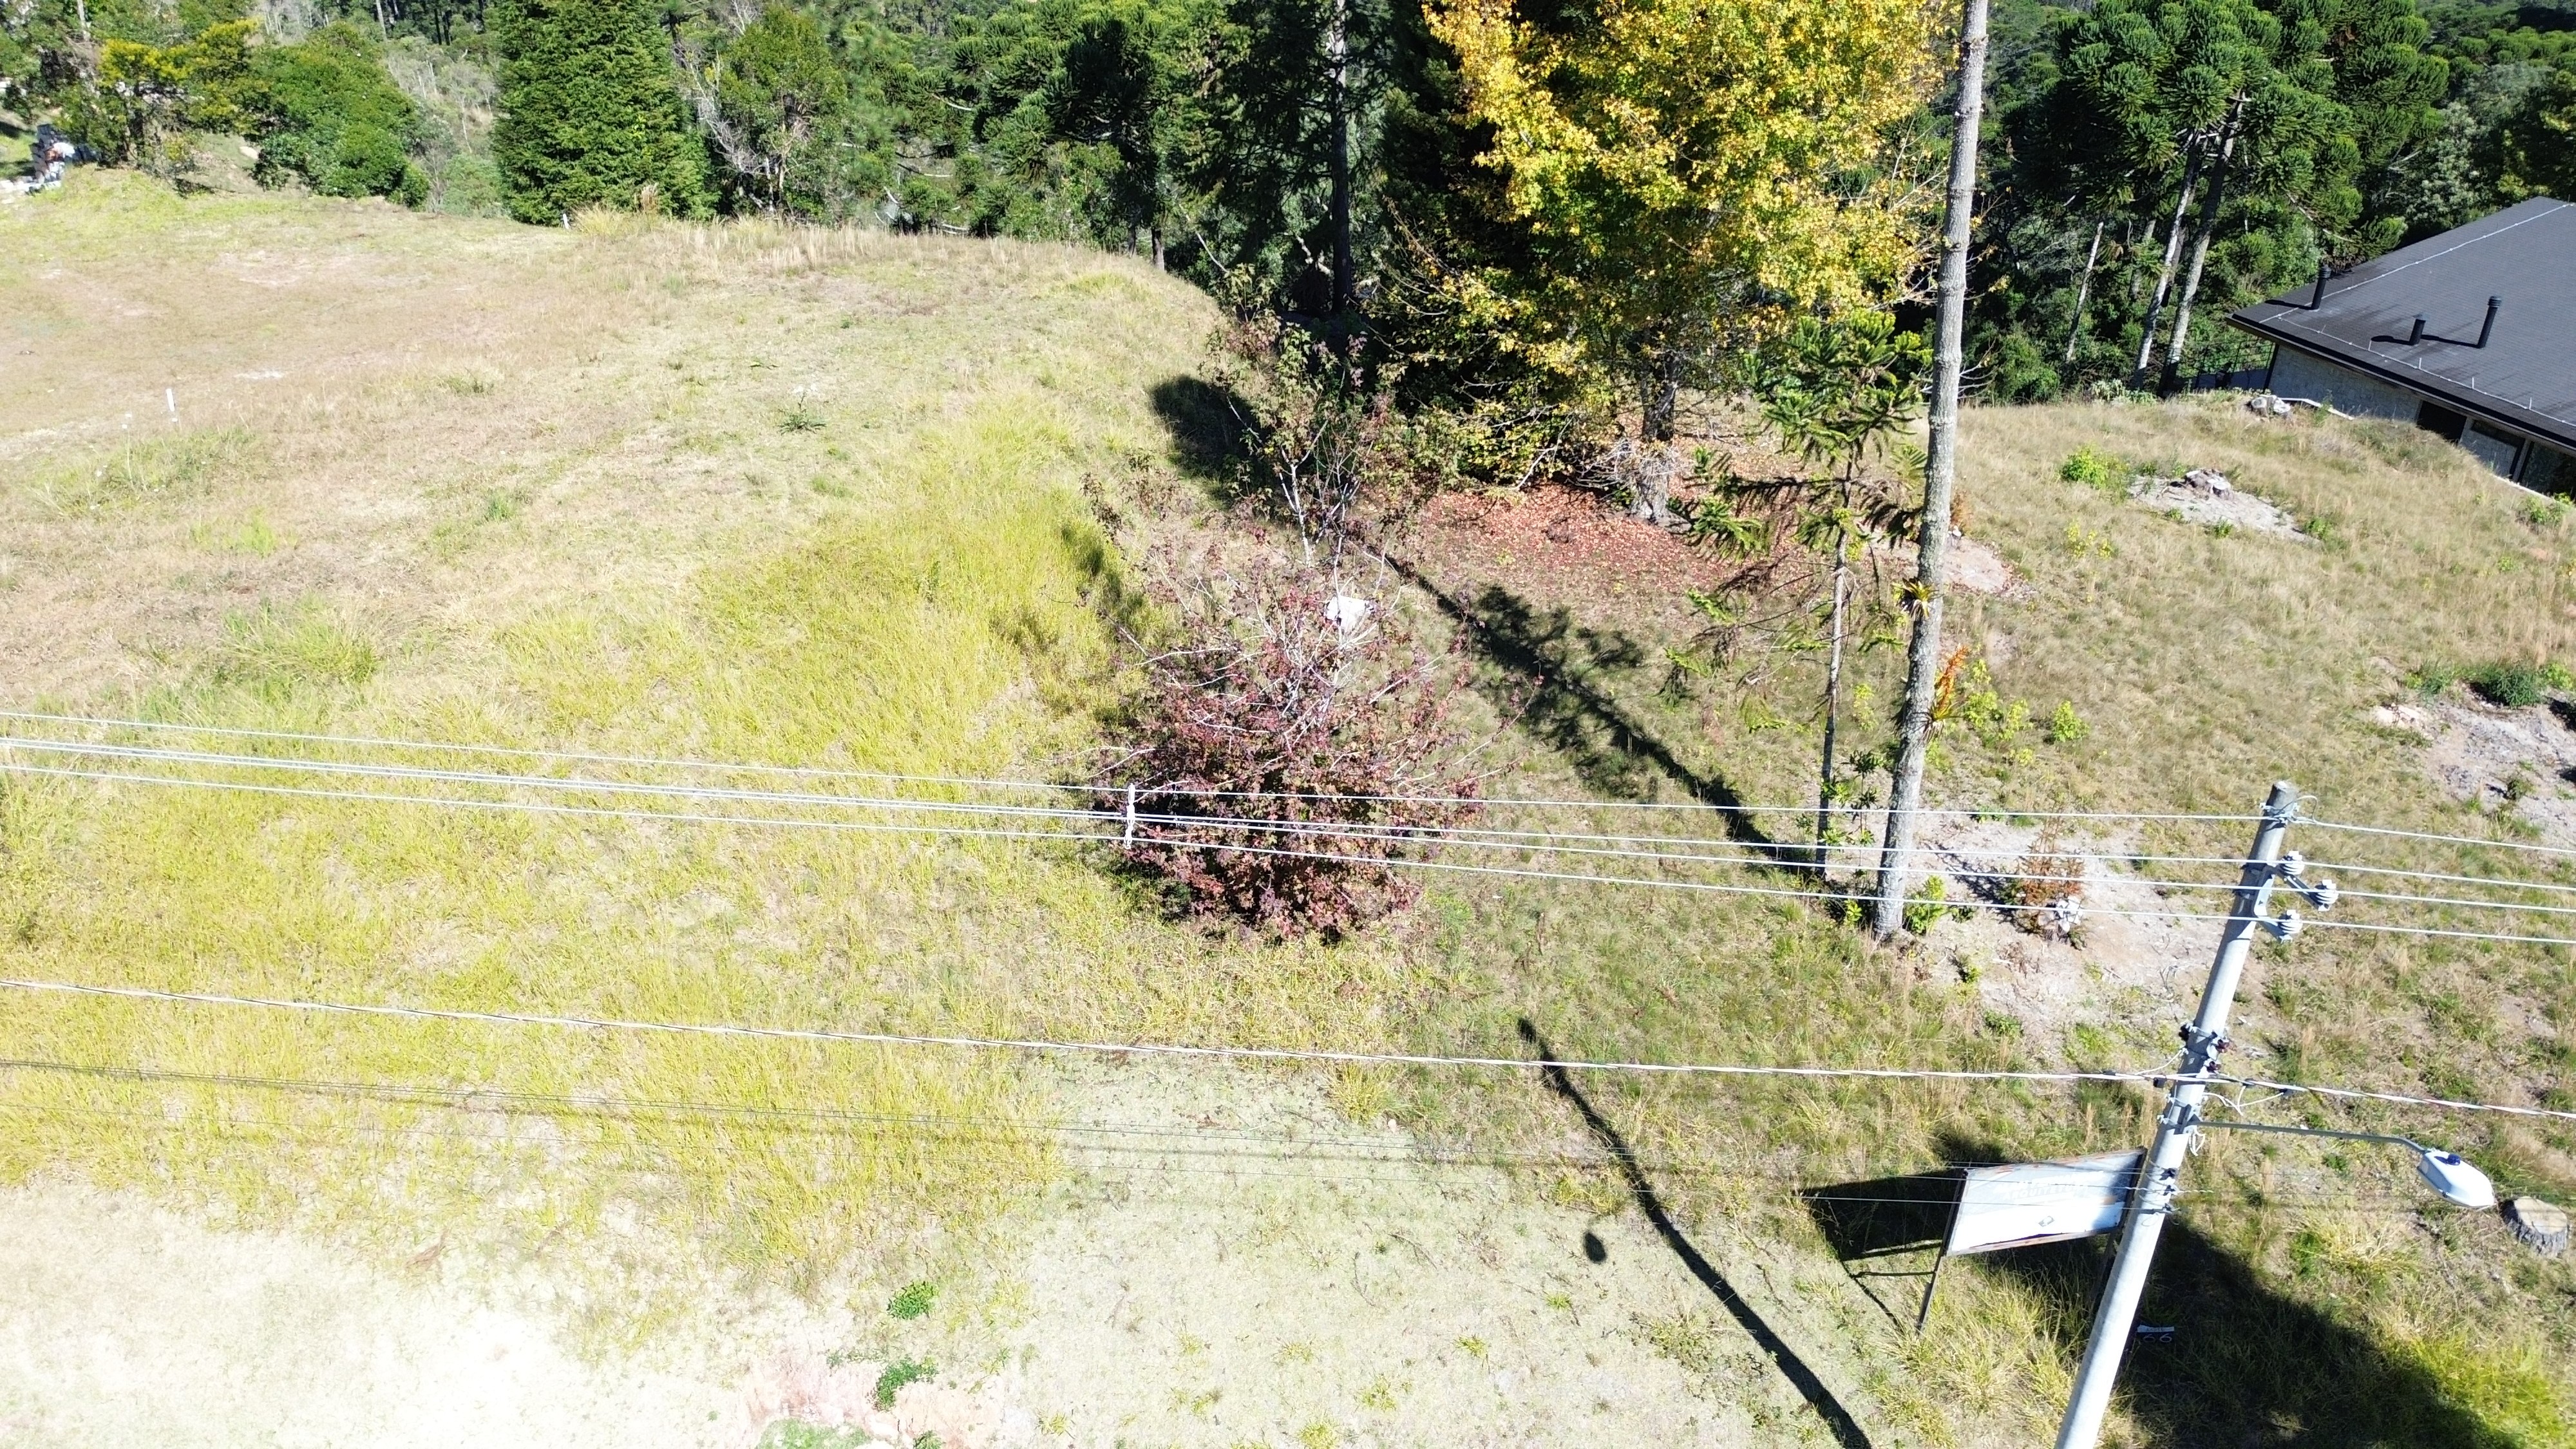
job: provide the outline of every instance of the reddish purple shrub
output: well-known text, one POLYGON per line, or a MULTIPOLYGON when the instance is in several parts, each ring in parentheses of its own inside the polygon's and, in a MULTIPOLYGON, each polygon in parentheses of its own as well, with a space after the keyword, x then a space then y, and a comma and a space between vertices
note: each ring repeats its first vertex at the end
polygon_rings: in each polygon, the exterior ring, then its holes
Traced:
POLYGON ((1119 826, 1124 857, 1174 883, 1196 916, 1245 921, 1274 934, 1342 934, 1414 899, 1419 886, 1396 861, 1424 858, 1436 844, 1431 833, 1473 820, 1477 783, 1450 708, 1466 684, 1463 668, 1422 648, 1398 619, 1374 606, 1360 619, 1314 578, 1272 564, 1256 569, 1193 569, 1194 583, 1161 599, 1177 626, 1172 647, 1146 657, 1120 732, 1124 753, 1099 781, 1098 804, 1126 815, 1133 786, 1133 823, 1119 826))

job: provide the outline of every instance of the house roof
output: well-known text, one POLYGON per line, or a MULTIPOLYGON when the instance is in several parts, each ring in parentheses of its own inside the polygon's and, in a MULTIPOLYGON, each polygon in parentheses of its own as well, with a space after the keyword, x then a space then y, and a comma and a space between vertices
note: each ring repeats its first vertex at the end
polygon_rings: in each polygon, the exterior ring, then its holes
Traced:
POLYGON ((2244 329, 2417 393, 2470 416, 2482 417, 2576 453, 2576 204, 2537 198, 2375 259, 2327 281, 2323 303, 2312 308, 2309 284, 2234 313, 2231 321, 2244 329), (2502 300, 2487 347, 2475 347, 2491 295, 2502 300), (2422 342, 2406 343, 2417 314, 2427 318, 2422 342))

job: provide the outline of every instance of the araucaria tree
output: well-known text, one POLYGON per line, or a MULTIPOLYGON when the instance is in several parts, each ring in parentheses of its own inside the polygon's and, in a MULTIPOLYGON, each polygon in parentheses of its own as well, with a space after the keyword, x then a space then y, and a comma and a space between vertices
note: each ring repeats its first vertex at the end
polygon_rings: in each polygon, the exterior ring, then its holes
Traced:
POLYGON ((1456 54, 1465 116, 1491 136, 1477 163, 1502 173, 1501 201, 1528 236, 1522 265, 1460 269, 1448 279, 1463 323, 1497 332, 1518 355, 1558 374, 1611 386, 1632 400, 1640 442, 1627 483, 1641 513, 1662 517, 1677 461, 1672 447, 1680 398, 1722 356, 1802 315, 1860 306, 1900 288, 1915 259, 1921 229, 1911 223, 1918 193, 1899 153, 1899 126, 1920 107, 1933 80, 1935 13, 1920 0, 1609 0, 1560 7, 1512 0, 1434 0, 1431 31, 1456 54))
POLYGON ((1873 538, 1897 536, 1911 514, 1902 497, 1901 479, 1872 478, 1866 470, 1874 458, 1884 462, 1894 435, 1920 415, 1920 382, 1931 356, 1920 335, 1897 331, 1887 314, 1863 312, 1835 324, 1806 319, 1765 353, 1756 386, 1766 423, 1782 444, 1825 472, 1804 480, 1797 539, 1826 558, 1827 598, 1824 623, 1827 654, 1815 845, 1819 870, 1826 866, 1834 834, 1832 814, 1848 790, 1837 771, 1836 749, 1854 562, 1873 538))
POLYGON ((583 208, 654 206, 683 215, 703 215, 709 208, 705 146, 686 124, 664 37, 651 8, 639 0, 509 0, 493 23, 501 59, 493 148, 513 215, 524 221, 552 224, 583 208))

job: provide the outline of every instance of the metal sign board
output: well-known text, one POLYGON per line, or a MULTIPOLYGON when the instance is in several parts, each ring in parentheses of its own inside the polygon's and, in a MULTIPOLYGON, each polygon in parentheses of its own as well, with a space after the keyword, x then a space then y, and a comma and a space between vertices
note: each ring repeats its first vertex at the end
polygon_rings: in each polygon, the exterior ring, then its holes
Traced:
POLYGON ((1968 1169, 1944 1253, 1972 1253, 2073 1239, 2112 1231, 2120 1227, 2144 1152, 2134 1151, 2065 1161, 2017 1164, 1968 1169))

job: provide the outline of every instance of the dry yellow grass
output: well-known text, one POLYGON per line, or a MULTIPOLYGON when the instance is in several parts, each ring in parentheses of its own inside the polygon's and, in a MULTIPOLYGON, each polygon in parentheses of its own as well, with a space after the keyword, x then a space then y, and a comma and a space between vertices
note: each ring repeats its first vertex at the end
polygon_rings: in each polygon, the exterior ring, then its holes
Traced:
MULTIPOLYGON (((179 201, 136 180, 84 173, 66 193, 0 212, 0 283, 33 384, 0 397, 0 698, 210 722, 977 775, 1044 772, 1086 741, 1104 639, 1085 595, 1103 558, 1078 485, 1161 468, 1170 444, 1149 389, 1192 365, 1211 318, 1202 299, 1136 265, 1050 248, 606 221, 558 232, 261 197, 179 201)), ((1486 881, 1438 888, 1412 918, 1334 948, 1217 938, 1154 919, 1080 857, 1022 845, 876 842, 13 782, 0 806, 0 971, 432 1005, 874 1026, 1516 1052, 1522 1015, 1569 1055, 1947 1065, 2158 1060, 2166 1023, 2110 1019, 2067 1041, 2033 1039, 1936 959, 1873 951, 1806 904, 1486 881)), ((597 1333, 631 1338, 728 1279, 866 1296, 928 1271, 1050 1172, 1042 1081, 986 1060, 0 999, 0 1054, 170 1071, 430 1083, 492 1092, 487 1111, 19 1070, 0 1075, 7 1176, 61 1172, 344 1234, 400 1256, 449 1234, 459 1253, 579 1258, 597 1333), (903 1126, 803 1133, 707 1118, 511 1110, 506 1091, 973 1118, 973 1137, 903 1126)), ((1974 413, 1965 475, 1979 533, 2022 568, 2032 595, 1960 610, 2002 693, 2091 723, 2081 742, 1953 742, 1939 788, 1957 803, 2241 810, 2286 772, 2346 814, 2475 828, 2363 714, 2413 665, 2566 650, 2569 541, 2433 442, 2401 429, 2261 422, 2207 403, 1974 413), (2337 543, 2212 535, 2056 479, 2076 444, 2221 469, 2337 533, 2337 543)), ((1601 1086, 1597 1097, 1695 1228, 1779 1269, 1811 1314, 1800 1345, 1874 1398, 1872 1429, 1900 1442, 2016 1444, 2044 1433, 2080 1321, 2082 1261, 1966 1265, 1935 1348, 1912 1345, 1835 1271, 1793 1188, 1927 1168, 1949 1153, 2042 1154, 2138 1141, 2141 1094, 1940 1087, 1601 1086)), ((2335 1166, 2223 1141, 2195 1164, 2210 1351, 2190 1372, 2268 1386, 2228 1406, 2236 1426, 2352 1401, 2418 1417, 2394 1443, 2564 1443, 2576 1333, 2567 1267, 2522 1258, 2492 1225, 2416 1216, 2399 1162, 2335 1166), (2394 1237, 2310 1214, 2300 1190, 2394 1202, 2394 1237), (2231 1358, 2299 1343, 2298 1377, 2268 1380, 2231 1358)), ((2576 1020, 2562 961, 2311 939, 2265 960, 2241 1039, 2298 1048, 2302 1070, 2414 1087, 2454 1070, 2527 1098, 2565 1085, 2556 1024, 2576 1020)), ((1524 1074, 1466 1080, 1345 1072, 1332 1085, 1346 1112, 1394 1111, 1453 1142, 1573 1154, 1527 1173, 1533 1195, 1606 1213, 1631 1204, 1565 1107, 1524 1074)), ((1803 799, 1813 737, 1796 723, 1753 730, 1743 691, 1664 692, 1664 671, 1595 647, 1576 670, 1699 769, 1762 801, 1803 799)), ((2564 1137, 2461 1129, 2451 1139, 2525 1186, 2573 1190, 2564 1137)), ((1521 761, 1511 785, 1533 793, 1592 780, 1581 730, 1521 761)), ((2123 1422, 2131 1443, 2171 1442, 2170 1402, 2146 1396, 2123 1422)), ((1806 665, 1792 660, 1766 686, 1768 718, 1794 714, 1806 665)), ((2229 831, 2140 839, 2234 851, 2229 831)), ((1887 659, 1858 671, 1888 698, 1887 659)))
MULTIPOLYGON (((786 230, 599 224, 564 233, 257 197, 179 202, 138 179, 90 174, 59 198, 0 213, 14 262, 0 295, 35 317, 27 387, 8 398, 8 597, 0 690, 13 702, 214 723, 965 774, 1044 773, 1085 740, 1103 633, 1086 600, 1100 554, 1079 485, 1143 467, 1168 445, 1148 394, 1195 355, 1210 315, 1193 293, 1138 267, 1079 251, 786 230)), ((1028 847, 747 834, 13 780, 1 805, 10 973, 374 1001, 808 1025, 1178 1036, 1236 1031, 1356 1044, 1382 1040, 1382 1016, 1347 999, 1402 970, 1379 951, 1258 950, 1139 918, 1117 887, 1071 857, 1028 847)), ((14 997, 0 1004, 8 1055, 102 1065, 960 1119, 946 1127, 853 1128, 541 1110, 466 1115, 394 1102, 13 1071, 7 1172, 65 1170, 404 1243, 454 1232, 600 1249, 602 1331, 635 1332, 716 1274, 808 1285, 845 1272, 901 1277, 938 1231, 989 1218, 1046 1169, 1021 1066, 980 1058, 266 1016, 14 997), (650 1247, 617 1253, 612 1224, 642 1220, 650 1247)))
MULTIPOLYGON (((2372 706, 2413 696, 2404 676, 2420 667, 2576 657, 2576 537, 2455 449, 2397 424, 2261 420, 2223 397, 2167 404, 1974 410, 1964 430, 1971 533, 2012 563, 2025 586, 2009 597, 1954 596, 1952 641, 1988 664, 1999 711, 1986 735, 1955 725, 1936 758, 1935 802, 1991 810, 2249 812, 2275 777, 2297 780, 2325 817, 2514 840, 2528 828, 2449 798, 2431 776, 2416 738, 2373 723, 2372 706), (2058 476, 2065 456, 2086 444, 2163 475, 2212 466, 2307 522, 2305 537, 2216 532, 2058 476), (2046 723, 2063 703, 2081 727, 2052 743, 2046 723)), ((2337 1442, 2377 1421, 2391 1442, 2558 1444, 2576 1432, 2576 1320, 2566 1312, 2567 1267, 2528 1257, 2491 1221, 2442 1216, 2396 1158, 2219 1138, 2196 1162, 2189 1294, 2149 1303, 2199 1315, 2201 1345, 2153 1370, 2124 1421, 2129 1443, 2174 1442, 2188 1401, 2218 1392, 2232 1426, 2296 1420, 2337 1442), (2357 1202, 2408 1226, 2394 1252, 2365 1260, 2300 1248, 2312 1208, 2357 1202), (2483 1346, 2451 1324, 2500 1327, 2483 1346)), ((1459 988, 1433 1014, 1453 1043, 1496 1041, 1526 1011, 1577 1055, 1745 1060, 2135 1065, 2166 1059, 2177 1008, 2090 985, 2069 953, 2076 1026, 2042 1035, 1987 1005, 1948 950, 1870 953, 1804 906, 1571 890, 1516 893, 1451 919, 1459 988)), ((2406 1091, 2569 1106, 2576 981, 2562 951, 2320 932, 2261 955, 2237 1014, 2238 1067, 2406 1091)), ((2140 1143, 2152 1111, 2142 1093, 1935 1089, 1604 1087, 1641 1151, 1677 1164, 1670 1191, 1708 1220, 1752 1220, 1786 1243, 1811 1230, 1761 1173, 1815 1184, 1922 1170, 1953 1156, 2014 1159, 2140 1143)), ((1819 658, 1757 653, 1703 681, 1667 669, 1669 601, 1622 602, 1577 579, 1521 567, 1496 597, 1475 577, 1441 583, 1698 774, 1758 803, 1812 799, 1819 658)), ((2091 1260, 2073 1255, 1965 1265, 1944 1339, 1920 1350, 1893 1333, 1862 1354, 1891 1411, 1932 1442, 2013 1443, 2046 1437, 2095 1281, 2091 1260)), ((2576 1133, 2442 1114, 2328 1113, 2442 1139, 2525 1192, 2576 1195, 2576 1133)), ((1596 710, 1560 690, 1538 713, 1570 752, 1531 762, 1561 790, 1604 781, 1680 795, 1596 710)), ((2319 858, 2567 882, 2553 858, 2304 832, 2293 843, 2319 858)), ((1563 1130, 1562 1112, 1499 1087, 1470 1097, 1429 1091, 1419 1110, 1456 1131, 1532 1141, 1563 1130)), ((2245 826, 2175 823, 2070 833, 2124 851, 2227 857, 2243 849, 2245 826)), ((1883 738, 1898 658, 1865 652, 1846 741, 1883 738)), ((2346 903, 2341 916, 2494 930, 2498 917, 2346 903)), ((1566 1179, 1566 1197, 1615 1201, 1614 1182, 1566 1179)), ((2168 965, 2188 985, 2207 967, 2198 943, 2168 965)), ((1799 841, 1804 821, 1771 816, 1768 829, 1799 841)))

